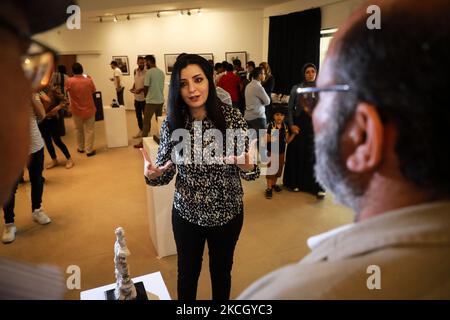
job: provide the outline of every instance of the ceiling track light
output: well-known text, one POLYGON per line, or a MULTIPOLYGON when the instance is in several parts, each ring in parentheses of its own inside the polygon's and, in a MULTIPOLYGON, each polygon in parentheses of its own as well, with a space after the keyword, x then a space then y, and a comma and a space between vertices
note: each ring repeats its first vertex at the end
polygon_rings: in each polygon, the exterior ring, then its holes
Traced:
POLYGON ((177 11, 179 16, 183 16, 186 15, 191 16, 196 14, 201 16, 202 14, 201 8, 187 8, 183 9, 174 9, 154 11, 142 12, 120 13, 112 14, 114 13, 107 13, 101 16, 98 16, 98 22, 102 23, 104 21, 111 21, 111 17, 113 22, 118 22, 120 16, 127 20, 131 20, 131 16, 134 15, 156 14, 156 18, 161 18, 163 13, 171 13, 176 14, 177 11))

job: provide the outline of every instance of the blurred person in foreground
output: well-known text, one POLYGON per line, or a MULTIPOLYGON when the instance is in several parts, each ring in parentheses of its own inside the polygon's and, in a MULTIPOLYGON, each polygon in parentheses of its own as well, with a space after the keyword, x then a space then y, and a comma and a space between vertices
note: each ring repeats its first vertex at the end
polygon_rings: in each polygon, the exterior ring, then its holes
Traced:
MULTIPOLYGON (((0 120, 0 148, 1 152, 0 173, 0 204, 6 203, 14 185, 27 161, 30 141, 29 114, 31 93, 39 90, 50 82, 56 53, 44 44, 32 39, 33 35, 53 28, 65 22, 69 15, 66 12, 68 6, 75 2, 65 0, 31 1, 3 0, 0 9, 0 38, 3 46, 0 52, 0 68, 9 76, 0 78, 0 85, 3 93, 0 98, 1 115, 0 120)), ((0 258, 0 299, 49 299, 62 298, 65 284, 61 274, 52 269, 27 265, 0 258)))
POLYGON ((239 299, 450 299, 450 149, 448 145, 450 122, 450 97, 447 93, 450 67, 450 21, 448 17, 450 2, 441 0, 428 1, 408 0, 371 2, 361 7, 336 34, 318 79, 317 88, 301 89, 321 94, 313 115, 317 159, 316 174, 320 182, 335 195, 336 200, 352 208, 355 213, 355 223, 315 239, 311 253, 298 263, 282 268, 261 279, 240 295, 239 299), (380 30, 367 28, 367 6, 375 4, 381 8, 382 21, 380 30))

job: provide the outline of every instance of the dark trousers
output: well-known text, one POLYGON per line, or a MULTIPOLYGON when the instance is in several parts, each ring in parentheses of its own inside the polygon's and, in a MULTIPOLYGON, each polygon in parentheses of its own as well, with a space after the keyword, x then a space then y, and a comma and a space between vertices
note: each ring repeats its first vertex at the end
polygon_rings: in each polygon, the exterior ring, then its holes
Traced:
POLYGON ((252 140, 256 138, 258 142, 258 148, 259 146, 259 142, 261 137, 266 134, 267 130, 266 131, 267 127, 266 119, 264 118, 256 118, 258 119, 250 120, 246 120, 247 123, 249 128, 252 129, 256 130, 256 132, 257 136, 255 137, 252 136, 251 139, 252 140), (264 129, 264 134, 260 135, 260 134, 259 130, 263 129, 264 129))
MULTIPOLYGON (((44 184, 42 175, 44 160, 44 147, 38 151, 30 155, 29 163, 28 164, 28 168, 31 186, 32 211, 41 207, 43 188, 44 184)), ((19 177, 13 189, 9 200, 5 204, 3 208, 4 214, 5 223, 14 223, 14 219, 15 195, 20 178, 19 177)))
POLYGON ((157 122, 157 117, 159 113, 163 106, 163 104, 146 104, 144 110, 143 129, 142 137, 148 137, 151 129, 151 120, 154 114, 157 122))
POLYGON ((61 139, 59 119, 55 117, 53 118, 47 118, 40 123, 39 126, 40 131, 45 142, 46 147, 49 154, 52 159, 56 159, 57 158, 55 150, 53 143, 54 142, 63 153, 67 160, 71 158, 70 152, 67 147, 61 139))
POLYGON ((243 213, 240 214, 230 222, 222 226, 212 227, 205 227, 191 223, 179 216, 175 208, 173 211, 172 218, 173 230, 176 244, 178 257, 178 273, 177 288, 179 300, 196 300, 198 280, 201 270, 205 241, 208 245, 209 255, 209 265, 212 287, 212 300, 228 300, 230 295, 231 285, 231 273, 233 261, 234 250, 239 237, 243 222, 243 213))
POLYGON ((119 105, 124 105, 124 87, 123 87, 118 91, 116 91, 117 95, 117 100, 119 105))
POLYGON ((142 131, 143 127, 143 117, 146 103, 144 99, 144 101, 139 101, 135 100, 134 103, 136 116, 138 124, 139 129, 142 131))
POLYGON ((272 104, 271 106, 271 104, 266 106, 265 107, 265 113, 267 122, 269 122, 273 120, 272 104))

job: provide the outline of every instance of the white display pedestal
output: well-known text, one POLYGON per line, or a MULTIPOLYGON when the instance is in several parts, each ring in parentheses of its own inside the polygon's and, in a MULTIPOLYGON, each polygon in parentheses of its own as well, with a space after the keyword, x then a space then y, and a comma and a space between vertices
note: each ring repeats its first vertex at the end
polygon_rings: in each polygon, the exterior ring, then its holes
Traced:
MULTIPOLYGON (((151 294, 149 300, 171 300, 169 293, 160 272, 156 272, 146 275, 137 277, 132 279, 134 284, 142 281, 147 292, 151 294), (154 295, 158 297, 153 298, 154 295)), ((106 300, 105 292, 111 289, 114 289, 116 285, 115 283, 108 285, 80 292, 80 300, 106 300)))
MULTIPOLYGON (((176 254, 176 247, 172 227, 172 211, 175 183, 175 178, 167 185, 155 187, 147 185, 147 203, 149 219, 150 233, 152 241, 157 252, 158 258, 176 254)), ((156 157, 158 149, 158 144, 150 137, 143 139, 144 148, 154 164, 156 161, 156 157)))
POLYGON ((113 108, 109 106, 103 106, 104 120, 105 130, 106 134, 107 146, 110 148, 128 146, 128 135, 127 131, 126 110, 122 105, 118 108, 113 108))

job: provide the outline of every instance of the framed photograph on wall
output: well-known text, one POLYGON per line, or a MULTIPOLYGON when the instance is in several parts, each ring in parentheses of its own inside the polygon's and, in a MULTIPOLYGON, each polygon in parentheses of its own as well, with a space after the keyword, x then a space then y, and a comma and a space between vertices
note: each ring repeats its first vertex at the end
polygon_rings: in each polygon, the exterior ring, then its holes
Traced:
POLYGON ((214 57, 212 53, 199 53, 198 55, 206 59, 207 60, 212 60, 214 63, 214 57))
POLYGON ((112 60, 117 62, 119 68, 122 72, 123 75, 129 75, 130 73, 128 57, 126 56, 114 56, 113 55, 112 60))
POLYGON ((165 66, 165 70, 166 74, 171 75, 172 73, 173 67, 179 54, 179 53, 177 54, 164 54, 165 66))
POLYGON ((225 60, 230 63, 232 64, 233 60, 238 59, 241 61, 241 65, 245 68, 247 61, 247 52, 245 51, 241 51, 243 52, 226 52, 225 55, 225 60))

